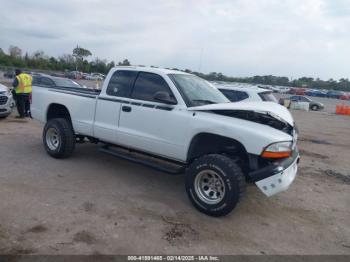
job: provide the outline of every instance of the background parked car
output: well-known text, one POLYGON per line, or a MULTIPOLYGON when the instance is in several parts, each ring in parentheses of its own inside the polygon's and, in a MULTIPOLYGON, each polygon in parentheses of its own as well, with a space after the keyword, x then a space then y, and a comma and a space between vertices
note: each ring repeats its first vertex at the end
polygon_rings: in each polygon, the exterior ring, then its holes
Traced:
POLYGON ((327 92, 327 97, 332 98, 339 99, 348 100, 348 97, 345 92, 341 91, 340 91, 331 90, 327 92))
POLYGON ((308 90, 309 89, 303 88, 291 88, 288 93, 290 94, 299 95, 305 95, 308 90))
MULTIPOLYGON (((270 86, 267 88, 264 89, 269 89, 273 91, 275 93, 279 93, 284 94, 282 93, 287 93, 291 90, 290 89, 289 87, 281 86, 270 86)), ((263 88, 265 87, 260 86, 263 88)))
POLYGON ((220 91, 232 102, 236 102, 243 101, 247 102, 258 101, 277 102, 277 100, 273 94, 271 90, 263 89, 258 87, 252 86, 246 87, 248 86, 235 86, 226 85, 222 86, 217 86, 220 91))
POLYGON ((91 80, 96 80, 103 81, 105 77, 105 75, 98 73, 91 73, 91 74, 88 79, 91 80))
POLYGON ((10 115, 14 106, 14 103, 12 94, 9 88, 8 87, 1 84, 0 85, 0 118, 5 118, 9 115, 10 115))
POLYGON ((40 75, 38 76, 34 76, 33 79, 33 85, 51 87, 55 87, 55 86, 59 87, 76 88, 87 88, 84 86, 82 86, 74 81, 70 79, 58 77, 55 77, 47 75, 40 75))
POLYGON ((89 75, 85 78, 88 80, 92 80, 94 81, 99 80, 103 80, 100 76, 96 75, 89 75))
POLYGON ((82 79, 88 80, 88 77, 91 75, 87 73, 86 73, 82 73, 82 79))
POLYGON ((8 70, 3 74, 5 78, 8 78, 13 79, 15 76, 15 71, 13 70, 8 70))
POLYGON ((308 89, 302 88, 298 88, 295 93, 297 95, 305 96, 304 95, 306 94, 307 90, 308 89))
POLYGON ((310 89, 312 90, 307 90, 309 91, 305 92, 305 95, 309 96, 318 97, 327 97, 327 91, 320 90, 314 89, 310 89))
POLYGON ((82 73, 78 71, 69 71, 71 72, 66 72, 65 77, 72 79, 76 79, 77 80, 82 79, 82 73))
POLYGON ((284 94, 289 92, 290 88, 289 87, 281 86, 277 86, 275 89, 277 93, 281 93, 284 94))
POLYGON ((323 110, 324 109, 324 105, 322 103, 315 101, 314 101, 307 97, 303 96, 296 95, 288 98, 282 98, 279 100, 279 104, 284 105, 286 100, 288 100, 292 102, 305 102, 309 103, 309 109, 315 111, 323 110))
POLYGON ((53 72, 55 73, 51 73, 50 75, 56 77, 65 77, 65 74, 63 73, 57 72, 53 72))

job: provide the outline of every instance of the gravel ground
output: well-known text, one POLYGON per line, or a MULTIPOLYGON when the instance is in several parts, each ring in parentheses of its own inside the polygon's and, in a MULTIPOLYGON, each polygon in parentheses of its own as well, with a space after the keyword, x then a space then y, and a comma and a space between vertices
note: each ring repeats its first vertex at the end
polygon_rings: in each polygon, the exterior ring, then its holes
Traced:
POLYGON ((301 132, 299 144, 302 158, 298 177, 289 190, 271 198, 267 198, 253 185, 249 186, 244 199, 230 215, 222 218, 212 218, 197 212, 191 205, 185 193, 184 176, 172 176, 132 163, 98 153, 98 146, 91 144, 78 145, 71 159, 59 160, 48 157, 43 148, 41 138, 42 126, 34 120, 15 120, 14 115, 0 121, 0 254, 242 254, 350 254, 350 139, 350 117, 317 112, 294 112, 294 116, 301 132))

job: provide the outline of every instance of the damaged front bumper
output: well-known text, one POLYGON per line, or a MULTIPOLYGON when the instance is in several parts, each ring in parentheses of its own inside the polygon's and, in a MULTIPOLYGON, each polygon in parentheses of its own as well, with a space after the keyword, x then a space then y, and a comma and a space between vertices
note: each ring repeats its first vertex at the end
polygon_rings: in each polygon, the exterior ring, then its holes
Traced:
POLYGON ((299 154, 297 150, 295 150, 292 155, 292 156, 282 161, 276 162, 261 169, 249 173, 250 178, 254 181, 257 186, 265 195, 269 197, 283 191, 287 190, 294 180, 296 176, 299 162, 300 158, 299 154))

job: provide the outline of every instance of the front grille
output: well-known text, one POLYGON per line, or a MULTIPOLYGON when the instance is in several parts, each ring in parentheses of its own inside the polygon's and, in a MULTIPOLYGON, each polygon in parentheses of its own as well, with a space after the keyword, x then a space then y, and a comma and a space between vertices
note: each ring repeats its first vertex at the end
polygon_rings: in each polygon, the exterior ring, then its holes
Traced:
POLYGON ((3 105, 7 103, 8 99, 8 97, 4 96, 0 96, 0 105, 3 105))

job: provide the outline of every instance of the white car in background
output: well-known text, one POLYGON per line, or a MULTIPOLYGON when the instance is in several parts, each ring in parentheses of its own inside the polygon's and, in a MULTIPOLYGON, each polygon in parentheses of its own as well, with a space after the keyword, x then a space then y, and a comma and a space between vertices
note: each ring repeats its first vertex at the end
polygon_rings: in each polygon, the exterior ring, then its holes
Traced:
POLYGON ((274 88, 273 86, 273 91, 277 93, 281 93, 284 94, 282 93, 287 93, 291 90, 290 89, 289 87, 281 86, 275 86, 274 88))
POLYGON ((271 90, 275 93, 279 93, 284 94, 289 92, 290 91, 290 87, 284 86, 279 86, 267 85, 263 85, 259 84, 258 87, 271 90))
POLYGON ((14 102, 12 94, 10 90, 7 86, 0 84, 0 118, 5 118, 10 115, 14 106, 14 102))
POLYGON ((88 80, 92 80, 97 81, 95 80, 99 81, 103 81, 105 77, 103 74, 97 73, 93 73, 89 75, 85 78, 88 80))
POLYGON ((217 88, 232 102, 257 102, 261 101, 270 102, 278 102, 273 93, 271 90, 265 89, 250 85, 216 85, 217 88))

